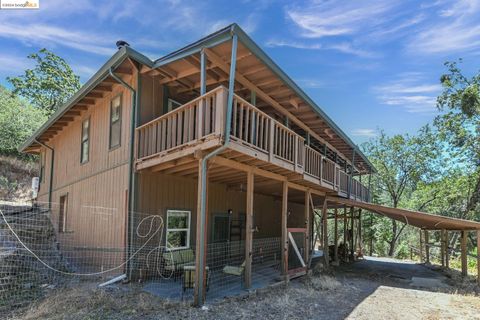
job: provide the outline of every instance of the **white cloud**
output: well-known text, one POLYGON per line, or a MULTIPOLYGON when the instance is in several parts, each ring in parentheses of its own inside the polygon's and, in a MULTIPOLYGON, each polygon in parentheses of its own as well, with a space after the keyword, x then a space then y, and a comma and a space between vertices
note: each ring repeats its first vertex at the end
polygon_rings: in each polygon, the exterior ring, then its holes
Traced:
POLYGON ((383 85, 377 86, 373 88, 373 91, 376 95, 378 100, 383 104, 393 106, 398 106, 404 108, 407 112, 414 113, 434 113, 436 110, 436 98, 441 90, 441 86, 437 84, 427 83, 422 74, 414 72, 400 74, 395 80, 394 80, 383 85))
POLYGON ((362 128, 358 128, 360 129, 355 129, 351 131, 351 135, 353 136, 362 137, 373 137, 377 136, 377 131, 374 129, 362 128))
POLYGON ((287 17, 301 30, 301 35, 308 38, 318 38, 330 36, 350 35, 377 24, 381 19, 388 12, 396 5, 395 1, 353 1, 349 2, 332 0, 334 1, 313 1, 309 4, 299 7, 287 8, 286 13, 287 17))
POLYGON ((68 47, 82 51, 94 53, 102 55, 110 55, 115 52, 114 43, 114 39, 107 36, 100 37, 86 31, 69 31, 67 29, 45 24, 9 24, 5 23, 0 25, 0 37, 18 40, 28 44, 50 45, 58 45, 68 47))
POLYGON ((288 47, 297 49, 316 50, 332 50, 347 54, 363 57, 368 57, 370 58, 379 56, 378 54, 369 51, 356 48, 350 43, 346 42, 336 43, 323 45, 318 43, 310 43, 294 41, 284 40, 279 40, 271 39, 264 44, 268 47, 288 47))
POLYGON ((0 70, 8 72, 8 73, 12 73, 11 76, 18 75, 15 73, 20 73, 24 70, 31 65, 30 61, 26 58, 21 57, 12 55, 0 54, 0 70))
POLYGON ((271 39, 273 40, 268 40, 265 45, 268 47, 289 47, 298 49, 302 49, 317 50, 324 48, 319 44, 309 44, 300 42, 283 40, 277 40, 271 39))
POLYGON ((316 89, 325 87, 326 85, 323 81, 315 79, 296 79, 295 81, 302 87, 316 89))
POLYGON ((437 18, 430 23, 419 30, 414 37, 412 37, 407 47, 407 51, 412 53, 435 54, 446 54, 460 52, 464 54, 473 52, 475 53, 480 50, 480 1, 476 0, 462 0, 456 2, 449 7, 444 7, 439 10, 437 18))

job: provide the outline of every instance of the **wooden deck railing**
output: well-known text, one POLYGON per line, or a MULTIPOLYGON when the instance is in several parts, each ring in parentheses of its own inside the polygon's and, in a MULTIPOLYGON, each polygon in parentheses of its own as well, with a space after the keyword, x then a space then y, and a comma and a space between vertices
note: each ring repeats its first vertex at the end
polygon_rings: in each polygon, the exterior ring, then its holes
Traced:
MULTIPOLYGON (((364 200, 368 200, 368 190, 358 181, 353 178, 350 186, 350 176, 337 164, 309 146, 305 145, 305 139, 292 130, 235 94, 233 99, 231 137, 233 141, 263 154, 266 159, 275 164, 280 164, 298 173, 303 173, 319 180, 336 191, 347 194, 351 187, 350 193, 353 198, 364 200)), ((219 87, 141 126, 136 129, 136 152, 137 160, 144 160, 163 153, 172 152, 185 146, 205 141, 211 137, 220 137, 224 135, 225 115, 227 104, 227 88, 219 87)))
POLYGON ((137 128, 137 158, 141 159, 174 149, 205 138, 210 135, 215 133, 220 134, 223 132, 224 120, 224 112, 226 105, 226 89, 222 86, 202 96, 195 99, 137 128))
POLYGON ((272 118, 242 98, 235 94, 233 99, 232 120, 232 128, 231 133, 233 139, 269 155, 272 162, 274 158, 294 165, 295 170, 299 169, 303 170, 304 162, 304 150, 300 146, 304 145, 304 138, 299 135, 292 130, 272 118))

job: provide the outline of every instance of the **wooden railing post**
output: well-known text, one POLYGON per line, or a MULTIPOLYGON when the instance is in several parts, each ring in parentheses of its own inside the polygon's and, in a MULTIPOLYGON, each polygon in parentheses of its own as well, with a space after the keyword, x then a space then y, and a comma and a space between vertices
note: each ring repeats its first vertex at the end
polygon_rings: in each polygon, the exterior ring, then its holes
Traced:
POLYGON ((274 146, 275 125, 274 120, 270 118, 269 121, 269 161, 272 162, 273 160, 274 155, 274 151, 275 145, 274 146))
POLYGON ((298 137, 295 137, 294 142, 294 151, 293 149, 294 157, 294 170, 297 171, 298 171, 298 153, 298 137))
POLYGON ((228 133, 224 132, 226 118, 225 117, 227 105, 227 99, 228 97, 226 93, 226 89, 222 87, 216 94, 215 103, 216 101, 215 112, 215 127, 213 131, 218 135, 223 136, 227 134, 228 133))
POLYGON ((204 112, 204 108, 205 102, 204 104, 204 99, 202 99, 198 101, 198 109, 196 123, 197 127, 196 140, 200 140, 203 135, 203 124, 204 112))

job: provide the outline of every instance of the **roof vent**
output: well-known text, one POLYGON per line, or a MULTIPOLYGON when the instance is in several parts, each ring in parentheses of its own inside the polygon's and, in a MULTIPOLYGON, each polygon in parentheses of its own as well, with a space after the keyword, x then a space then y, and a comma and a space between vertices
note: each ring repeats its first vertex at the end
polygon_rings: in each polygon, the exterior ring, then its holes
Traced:
POLYGON ((129 43, 125 42, 127 41, 122 40, 118 40, 116 43, 117 48, 120 49, 123 47, 126 47, 124 46, 128 47, 130 46, 129 43))

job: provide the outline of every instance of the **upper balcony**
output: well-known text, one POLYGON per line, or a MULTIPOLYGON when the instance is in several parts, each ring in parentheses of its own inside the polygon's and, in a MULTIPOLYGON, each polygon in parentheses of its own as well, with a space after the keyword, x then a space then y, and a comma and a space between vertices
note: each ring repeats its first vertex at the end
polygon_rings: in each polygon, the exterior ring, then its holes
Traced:
MULTIPOLYGON (((288 180, 298 184, 346 197, 350 194, 350 197, 357 200, 368 201, 369 197, 368 189, 344 171, 342 167, 306 143, 306 139, 234 93, 231 121, 230 142, 225 150, 219 156, 285 176, 288 180)), ((162 171, 171 174, 194 176, 196 162, 194 157, 195 153, 217 148, 224 143, 228 91, 224 86, 219 87, 137 128, 135 149, 136 159, 136 170, 162 171)))

